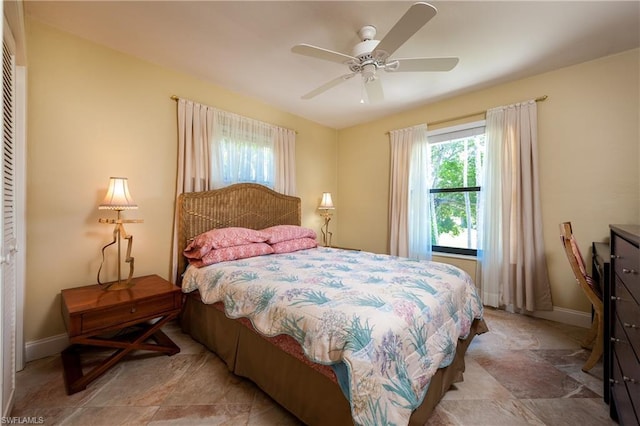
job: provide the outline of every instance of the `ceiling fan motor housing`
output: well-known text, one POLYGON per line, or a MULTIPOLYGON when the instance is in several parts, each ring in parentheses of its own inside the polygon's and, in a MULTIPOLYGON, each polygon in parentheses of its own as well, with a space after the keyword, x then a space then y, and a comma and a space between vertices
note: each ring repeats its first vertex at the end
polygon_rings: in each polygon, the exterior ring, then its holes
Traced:
POLYGON ((386 59, 388 55, 386 52, 374 52, 380 41, 374 39, 377 29, 373 26, 363 26, 358 33, 362 41, 354 46, 352 52, 352 56, 358 59, 347 64, 352 72, 361 72, 366 82, 376 79, 376 69, 386 67, 386 59))
POLYGON ((373 57, 372 53, 379 43, 379 40, 374 40, 376 29, 372 26, 364 26, 358 33, 362 41, 353 47, 352 56, 358 59, 356 61, 352 61, 349 65, 350 70, 353 72, 361 72, 364 80, 366 82, 376 79, 376 72, 377 68, 385 64, 379 62, 373 57))
POLYGON ((353 56, 361 60, 373 59, 371 54, 375 48, 379 44, 379 40, 366 40, 359 43, 353 48, 352 52, 352 56, 353 56))

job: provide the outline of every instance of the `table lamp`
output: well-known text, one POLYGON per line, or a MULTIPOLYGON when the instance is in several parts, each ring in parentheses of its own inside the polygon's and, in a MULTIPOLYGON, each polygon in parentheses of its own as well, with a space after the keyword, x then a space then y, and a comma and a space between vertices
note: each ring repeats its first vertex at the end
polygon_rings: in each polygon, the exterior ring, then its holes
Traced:
POLYGON ((97 276, 98 284, 105 290, 116 290, 130 288, 135 284, 132 280, 134 269, 134 259, 131 255, 133 236, 125 232, 124 223, 142 223, 144 220, 136 219, 129 220, 121 219, 120 214, 121 210, 129 210, 138 208, 131 196, 128 187, 128 179, 121 177, 111 177, 105 200, 97 207, 101 210, 114 210, 118 213, 116 219, 106 219, 100 218, 98 223, 114 224, 113 237, 113 241, 102 247, 102 261, 97 276), (105 249, 114 244, 117 244, 117 281, 106 283, 101 283, 100 279, 100 275, 105 259, 105 249), (128 242, 125 262, 130 264, 129 274, 126 280, 121 279, 121 238, 125 238, 128 242))
POLYGON ((331 247, 332 234, 329 230, 329 223, 331 219, 332 211, 336 209, 333 204, 331 193, 327 192, 323 192, 322 199, 320 205, 318 208, 320 210, 320 214, 324 219, 324 224, 321 228, 321 232, 323 236, 323 245, 326 246, 331 247))

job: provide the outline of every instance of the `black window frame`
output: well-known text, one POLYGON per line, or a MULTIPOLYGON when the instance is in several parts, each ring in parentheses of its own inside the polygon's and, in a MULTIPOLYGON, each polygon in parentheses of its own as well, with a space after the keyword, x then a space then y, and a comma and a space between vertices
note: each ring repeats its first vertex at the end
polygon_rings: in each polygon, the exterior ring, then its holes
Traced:
MULTIPOLYGON (((452 254, 469 256, 473 256, 477 257, 477 249, 462 248, 436 245, 432 245, 432 252, 452 254)), ((451 193, 474 192, 481 192, 481 186, 474 186, 472 187, 442 188, 433 188, 429 190, 429 194, 440 193, 451 193)))
MULTIPOLYGON (((482 135, 486 135, 486 119, 442 128, 428 132, 428 139, 430 144, 436 144, 445 143, 465 137, 482 135)), ((463 248, 447 246, 443 246, 432 244, 432 251, 435 254, 441 253, 477 257, 480 249, 463 248)), ((481 192, 481 186, 467 186, 469 187, 431 188, 428 194, 447 193, 481 192)), ((477 201, 480 202, 480 196, 477 201)))

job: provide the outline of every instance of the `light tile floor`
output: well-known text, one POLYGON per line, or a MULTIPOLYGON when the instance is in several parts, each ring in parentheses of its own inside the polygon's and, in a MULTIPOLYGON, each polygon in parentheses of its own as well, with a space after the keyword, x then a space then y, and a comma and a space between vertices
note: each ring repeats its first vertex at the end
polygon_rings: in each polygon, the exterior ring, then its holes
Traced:
MULTIPOLYGON (((216 356, 181 332, 177 324, 165 326, 165 331, 181 348, 181 353, 171 357, 140 352, 120 363, 94 382, 84 391, 68 396, 64 390, 60 356, 54 356, 30 362, 17 376, 17 393, 12 416, 25 417, 42 417, 47 425, 245 425, 300 425, 298 421, 264 394, 252 383, 232 375, 216 356)), ((608 407, 602 400, 602 363, 597 364, 588 374, 579 369, 589 354, 578 345, 586 329, 486 308, 485 318, 490 331, 475 338, 467 353, 464 381, 453 386, 437 407, 427 425, 511 426, 516 425, 615 425, 608 417, 608 407)), ((91 364, 92 353, 82 359, 91 364)))

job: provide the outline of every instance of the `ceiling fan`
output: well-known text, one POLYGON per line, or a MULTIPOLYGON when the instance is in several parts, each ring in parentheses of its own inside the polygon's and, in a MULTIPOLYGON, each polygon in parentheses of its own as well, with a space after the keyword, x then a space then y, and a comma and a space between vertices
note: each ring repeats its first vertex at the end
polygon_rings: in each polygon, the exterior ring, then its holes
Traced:
POLYGON ((457 65, 459 59, 455 57, 433 58, 412 58, 390 59, 394 52, 430 20, 436 15, 438 9, 427 3, 419 2, 413 4, 382 40, 375 40, 376 30, 374 26, 367 25, 359 30, 358 35, 362 41, 354 47, 351 55, 341 53, 308 44, 299 44, 290 49, 294 53, 347 65, 351 72, 340 76, 330 81, 302 96, 302 99, 310 99, 355 76, 361 74, 369 102, 378 102, 384 99, 383 91, 377 70, 383 70, 387 72, 420 72, 449 71, 457 65))

